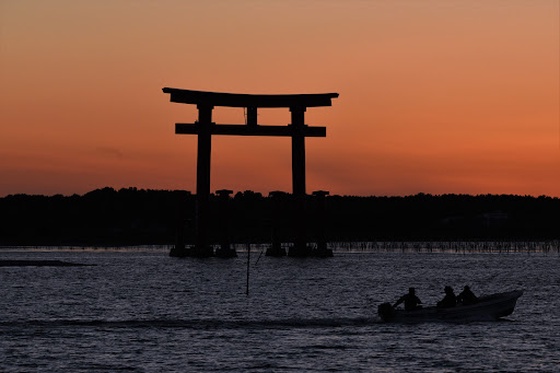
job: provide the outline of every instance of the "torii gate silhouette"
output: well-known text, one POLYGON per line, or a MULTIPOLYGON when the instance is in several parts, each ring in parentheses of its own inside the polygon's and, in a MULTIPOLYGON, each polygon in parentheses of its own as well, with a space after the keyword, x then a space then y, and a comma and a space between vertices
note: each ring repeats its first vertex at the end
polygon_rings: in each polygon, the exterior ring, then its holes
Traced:
POLYGON ((211 155, 211 135, 263 136, 283 136, 292 138, 292 184, 295 203, 294 219, 295 227, 294 242, 288 254, 290 256, 308 256, 304 215, 304 204, 306 193, 305 146, 305 137, 326 137, 326 127, 311 127, 305 124, 304 115, 308 107, 332 106, 331 99, 339 97, 338 93, 310 94, 283 94, 273 95, 225 93, 189 90, 165 87, 162 92, 170 95, 170 102, 197 105, 199 119, 194 123, 176 123, 175 134, 194 134, 198 136, 197 161, 196 207, 196 229, 195 246, 187 253, 185 249, 174 252, 176 256, 188 256, 205 257, 213 255, 213 250, 209 244, 209 210, 211 155), (217 124, 212 122, 212 111, 215 106, 245 108, 247 112, 246 124, 217 124), (288 108, 291 113, 291 124, 283 126, 273 125, 262 125, 257 122, 257 112, 258 108, 288 108))

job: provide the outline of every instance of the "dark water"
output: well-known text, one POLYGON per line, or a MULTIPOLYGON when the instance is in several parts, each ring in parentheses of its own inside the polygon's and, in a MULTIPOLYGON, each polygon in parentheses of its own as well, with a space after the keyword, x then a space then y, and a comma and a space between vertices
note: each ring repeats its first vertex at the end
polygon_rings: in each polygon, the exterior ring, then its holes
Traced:
POLYGON ((143 252, 138 250, 129 252, 0 252, 0 259, 43 259, 71 261, 96 265, 89 267, 0 267, 0 372, 209 372, 384 372, 481 372, 557 372, 560 364, 560 257, 556 254, 365 253, 361 254, 339 253, 332 259, 259 258, 254 252, 251 258, 250 295, 246 296, 246 253, 235 259, 176 259, 167 257, 165 252, 143 252), (424 304, 432 304, 441 298, 443 285, 452 285, 458 290, 467 283, 479 294, 516 289, 526 290, 508 321, 463 323, 383 324, 374 313, 379 303, 394 300, 414 285, 424 304))

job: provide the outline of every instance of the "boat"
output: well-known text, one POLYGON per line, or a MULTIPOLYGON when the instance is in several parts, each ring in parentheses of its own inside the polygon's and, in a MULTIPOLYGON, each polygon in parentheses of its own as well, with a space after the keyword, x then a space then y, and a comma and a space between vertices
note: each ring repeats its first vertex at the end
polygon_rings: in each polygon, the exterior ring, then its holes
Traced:
POLYGON ((416 310, 408 311, 399 308, 395 308, 389 303, 384 303, 378 306, 378 314, 381 319, 386 322, 412 322, 435 321, 484 321, 497 320, 513 313, 518 298, 524 293, 521 289, 478 297, 477 303, 466 305, 458 304, 457 306, 449 308, 439 308, 435 306, 420 308, 416 310))

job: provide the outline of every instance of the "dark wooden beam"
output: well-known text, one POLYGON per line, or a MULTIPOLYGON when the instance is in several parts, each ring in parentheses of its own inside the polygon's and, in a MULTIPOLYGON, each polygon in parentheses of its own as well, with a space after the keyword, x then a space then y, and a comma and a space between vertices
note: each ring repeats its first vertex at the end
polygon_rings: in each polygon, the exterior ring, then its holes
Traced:
POLYGON ((256 108, 304 107, 311 107, 332 106, 331 99, 339 97, 338 93, 306 94, 273 94, 269 95, 263 94, 244 94, 198 91, 164 87, 162 92, 170 94, 170 101, 178 103, 214 106, 256 108))
MULTIPOLYGON (((296 133, 301 134, 305 137, 326 137, 326 127, 311 127, 307 126, 295 127, 292 125, 279 126, 273 125, 260 126, 262 125, 239 125, 217 124, 210 124, 210 133, 213 135, 226 135, 249 136, 271 136, 292 137, 296 133)), ((177 134, 199 134, 201 130, 201 125, 194 123, 176 123, 175 132, 177 134)))

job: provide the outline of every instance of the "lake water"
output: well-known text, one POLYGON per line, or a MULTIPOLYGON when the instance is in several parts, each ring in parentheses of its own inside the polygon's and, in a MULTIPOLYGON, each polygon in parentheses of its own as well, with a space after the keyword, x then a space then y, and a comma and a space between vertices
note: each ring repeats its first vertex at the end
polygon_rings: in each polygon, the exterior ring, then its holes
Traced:
POLYGON ((249 296, 246 295, 247 255, 241 252, 237 259, 180 259, 167 257, 167 250, 125 250, 58 251, 0 250, 0 259, 36 259, 61 260, 96 265, 88 267, 0 267, 0 372, 327 372, 531 372, 557 372, 560 365, 560 256, 556 253, 465 254, 461 253, 336 253, 333 259, 271 258, 252 253, 250 263, 249 296), (466 283, 478 295, 517 289, 525 291, 508 321, 459 323, 384 324, 376 316, 377 304, 397 299, 413 285, 424 304, 433 304, 443 296, 443 286, 450 285, 459 291, 466 283))

